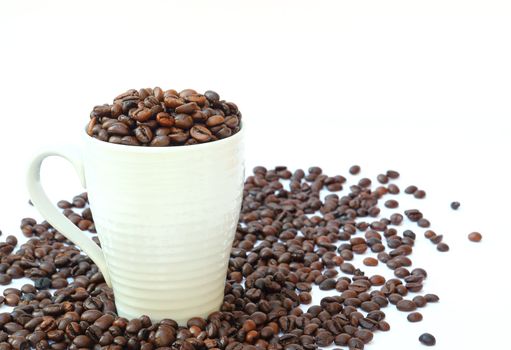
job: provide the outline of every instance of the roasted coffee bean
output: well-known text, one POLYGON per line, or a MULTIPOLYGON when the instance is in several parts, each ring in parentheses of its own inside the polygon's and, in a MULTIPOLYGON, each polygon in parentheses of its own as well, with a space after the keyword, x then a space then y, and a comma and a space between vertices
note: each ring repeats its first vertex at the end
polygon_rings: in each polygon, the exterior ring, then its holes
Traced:
POLYGON ((436 340, 434 336, 429 333, 422 333, 424 334, 420 335, 419 340, 421 343, 427 346, 433 346, 436 344, 436 340))
POLYGON ((355 175, 359 174, 361 169, 360 166, 356 165, 354 165, 349 168, 349 173, 353 175, 355 175))
POLYGON ((191 128, 190 133, 191 137, 192 137, 199 142, 206 142, 210 140, 212 135, 210 131, 210 130, 203 126, 199 125, 196 125, 191 128))
POLYGON ((421 190, 416 190, 414 193, 414 197, 420 199, 424 198, 426 195, 425 191, 421 190))
POLYGON ((410 322, 418 322, 422 321, 423 317, 421 313, 417 312, 410 312, 412 313, 408 314, 407 319, 410 322))
POLYGON ((192 117, 190 115, 186 114, 177 114, 175 117, 175 125, 177 128, 184 129, 188 129, 192 127, 194 122, 192 117))
POLYGON ((377 266, 378 264, 378 260, 374 258, 370 257, 366 257, 368 258, 364 258, 363 263, 364 265, 369 266, 377 266))
POLYGON ((398 301, 396 305, 397 309, 401 311, 414 311, 417 307, 417 306, 413 301, 405 299, 398 301))
POLYGON ((460 202, 455 201, 450 204, 450 205, 453 210, 455 210, 459 209, 460 206, 460 202))
POLYGON ((148 143, 152 140, 153 136, 153 132, 152 132, 151 128, 146 125, 140 125, 134 130, 135 136, 141 143, 148 143))
POLYGON ((478 232, 473 232, 468 235, 468 239, 473 242, 480 242, 482 239, 482 235, 478 232))
POLYGON ((449 251, 450 248, 449 247, 446 243, 440 242, 442 243, 437 244, 437 250, 441 252, 445 252, 449 251))
POLYGON ((418 190, 417 186, 411 185, 407 187, 406 187, 404 191, 407 194, 413 194, 418 190))
POLYGON ((170 138, 167 136, 155 136, 150 143, 150 146, 156 147, 160 147, 167 146, 170 144, 170 138))
POLYGON ((397 208, 399 205, 398 201, 394 200, 388 200, 383 204, 388 208, 397 208))

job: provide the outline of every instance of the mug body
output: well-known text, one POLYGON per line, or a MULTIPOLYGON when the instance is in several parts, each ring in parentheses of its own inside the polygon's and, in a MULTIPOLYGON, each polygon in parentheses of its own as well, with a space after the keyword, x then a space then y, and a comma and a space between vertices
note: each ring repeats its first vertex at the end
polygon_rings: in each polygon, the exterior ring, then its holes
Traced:
POLYGON ((233 238, 236 230, 242 198, 244 174, 243 155, 243 128, 236 134, 223 140, 191 146, 157 148, 119 145, 99 141, 85 134, 83 138, 83 157, 86 183, 90 204, 99 238, 109 271, 119 315, 130 319, 145 314, 155 321, 170 317, 183 325, 190 317, 199 316, 205 317, 212 312, 218 310, 222 302, 228 261, 233 238))

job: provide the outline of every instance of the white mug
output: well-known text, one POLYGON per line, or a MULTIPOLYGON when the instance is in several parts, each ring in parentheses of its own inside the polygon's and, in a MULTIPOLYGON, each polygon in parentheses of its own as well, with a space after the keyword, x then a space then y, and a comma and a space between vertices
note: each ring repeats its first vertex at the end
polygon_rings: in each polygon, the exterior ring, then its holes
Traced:
POLYGON ((242 198, 244 174, 242 128, 237 134, 221 140, 189 146, 169 147, 147 147, 113 144, 95 139, 83 132, 81 151, 69 146, 50 149, 42 152, 33 159, 28 169, 27 182, 30 197, 34 205, 51 225, 81 248, 97 265, 109 286, 113 288, 118 315, 131 319, 147 314, 154 322, 169 317, 183 325, 192 316, 204 317, 218 309, 222 303, 230 250, 238 221, 242 198), (42 188, 40 180, 40 167, 45 157, 58 155, 71 162, 79 175, 82 185, 86 188, 101 248, 67 219, 50 201, 42 188))

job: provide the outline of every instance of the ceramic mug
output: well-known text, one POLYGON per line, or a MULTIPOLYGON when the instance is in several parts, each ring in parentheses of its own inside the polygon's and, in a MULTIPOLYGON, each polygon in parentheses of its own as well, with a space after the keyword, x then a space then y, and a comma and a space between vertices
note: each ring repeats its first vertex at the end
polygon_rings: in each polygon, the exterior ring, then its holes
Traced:
POLYGON ((243 150, 244 128, 237 133, 222 140, 189 146, 169 147, 146 147, 121 145, 100 141, 83 133, 81 150, 69 146, 52 148, 42 152, 33 159, 28 170, 27 183, 31 201, 47 221, 61 233, 80 247, 99 267, 108 285, 113 288, 118 315, 131 319, 147 314, 154 322, 169 317, 183 325, 192 316, 206 316, 219 308, 222 303, 228 261, 241 207, 244 175, 243 150), (86 188, 101 248, 73 224, 50 202, 41 185, 39 168, 47 156, 60 156, 71 162, 79 175, 82 185, 86 188))

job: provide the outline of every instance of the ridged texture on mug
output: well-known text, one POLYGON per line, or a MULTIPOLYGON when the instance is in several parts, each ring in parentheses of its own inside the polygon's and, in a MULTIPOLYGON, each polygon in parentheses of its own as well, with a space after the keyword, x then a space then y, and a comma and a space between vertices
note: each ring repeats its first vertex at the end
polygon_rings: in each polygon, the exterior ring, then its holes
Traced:
POLYGON ((195 316, 205 316, 218 309, 222 302, 227 264, 241 204, 244 173, 242 135, 237 134, 227 139, 202 145, 160 149, 152 151, 148 148, 112 145, 95 140, 87 140, 84 160, 88 193, 96 226, 111 278, 119 314, 130 319, 145 314, 156 320, 171 318, 182 324, 189 318, 195 316))

